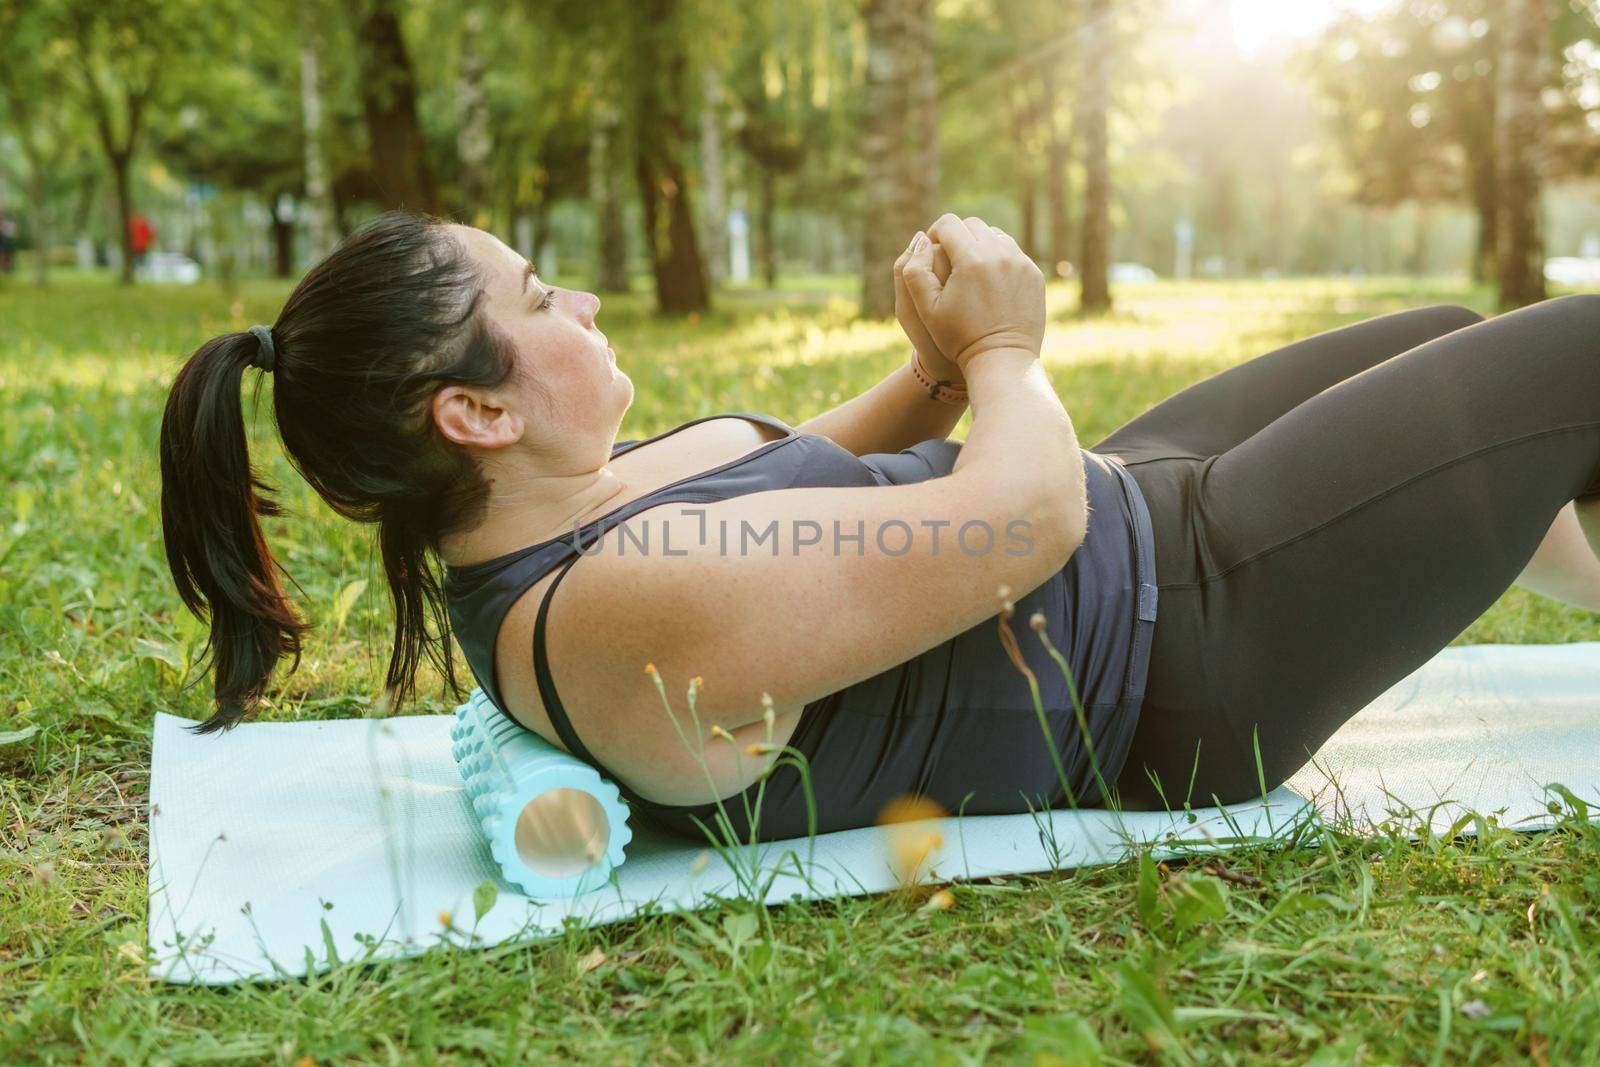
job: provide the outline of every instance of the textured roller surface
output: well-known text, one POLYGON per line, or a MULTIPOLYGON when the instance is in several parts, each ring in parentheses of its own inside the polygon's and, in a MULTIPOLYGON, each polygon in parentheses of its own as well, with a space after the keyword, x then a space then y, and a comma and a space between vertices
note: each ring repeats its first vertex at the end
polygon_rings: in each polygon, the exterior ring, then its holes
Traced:
POLYGON ((489 850, 505 879, 534 899, 578 896, 606 885, 613 870, 622 864, 632 833, 627 823, 628 811, 615 785, 602 779, 593 768, 501 714, 477 688, 467 703, 457 707, 451 731, 452 752, 489 850), (573 789, 595 798, 604 813, 608 831, 601 847, 592 848, 582 869, 563 874, 539 872, 519 852, 516 836, 520 814, 540 796, 559 789, 573 789))

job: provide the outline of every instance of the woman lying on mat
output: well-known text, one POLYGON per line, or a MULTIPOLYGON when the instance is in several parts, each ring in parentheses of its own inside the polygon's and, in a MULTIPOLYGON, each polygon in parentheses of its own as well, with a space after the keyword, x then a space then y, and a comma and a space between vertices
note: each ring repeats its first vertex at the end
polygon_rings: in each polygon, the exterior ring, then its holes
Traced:
POLYGON ((256 708, 276 663, 299 652, 304 624, 289 604, 257 518, 276 509, 251 474, 241 408, 241 379, 251 366, 273 373, 276 421, 289 457, 340 514, 377 525, 398 622, 386 683, 400 700, 427 655, 453 680, 447 622, 479 683, 503 714, 598 768, 654 821, 699 838, 720 797, 742 840, 762 776, 761 838, 803 836, 809 827, 803 754, 819 832, 871 824, 893 797, 923 794, 954 813, 1011 813, 1067 805, 1142 808, 1239 802, 1283 782, 1351 715, 1443 648, 1515 582, 1594 610, 1600 602, 1600 295, 1565 296, 1485 321, 1465 308, 1441 305, 1390 314, 1304 339, 1184 389, 1085 451, 1039 359, 1045 321, 1043 276, 1009 236, 977 220, 943 216, 895 264, 900 314, 916 352, 873 388, 795 427, 763 414, 708 415, 644 440, 615 441, 635 388, 596 323, 597 297, 552 285, 519 255, 482 230, 394 212, 365 225, 303 279, 273 325, 208 341, 177 375, 162 424, 163 522, 169 561, 184 602, 210 614, 218 710, 202 729, 225 728, 256 708), (1039 684, 1045 721, 1005 647, 1012 637, 1039 684), (945 440, 971 396, 972 420, 966 443, 945 440), (698 674, 697 723, 686 714, 681 687, 698 674), (1008 586, 1018 632, 996 623, 1008 586), (655 678, 672 680, 672 718, 655 678))

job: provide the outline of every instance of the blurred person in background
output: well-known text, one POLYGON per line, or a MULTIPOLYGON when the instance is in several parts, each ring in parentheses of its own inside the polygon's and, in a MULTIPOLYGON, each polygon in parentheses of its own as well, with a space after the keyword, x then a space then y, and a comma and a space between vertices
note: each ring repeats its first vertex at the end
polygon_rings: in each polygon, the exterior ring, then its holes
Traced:
POLYGON ((153 242, 155 234, 154 227, 146 217, 141 214, 134 214, 129 220, 130 240, 136 267, 142 267, 153 242))

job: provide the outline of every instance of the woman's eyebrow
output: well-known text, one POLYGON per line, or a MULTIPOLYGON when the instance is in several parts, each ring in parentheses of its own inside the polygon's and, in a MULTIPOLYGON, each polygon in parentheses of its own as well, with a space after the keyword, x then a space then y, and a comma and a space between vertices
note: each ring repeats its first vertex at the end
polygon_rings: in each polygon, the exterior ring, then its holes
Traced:
POLYGON ((529 281, 536 276, 536 267, 531 261, 526 263, 522 287, 522 292, 526 294, 529 281))

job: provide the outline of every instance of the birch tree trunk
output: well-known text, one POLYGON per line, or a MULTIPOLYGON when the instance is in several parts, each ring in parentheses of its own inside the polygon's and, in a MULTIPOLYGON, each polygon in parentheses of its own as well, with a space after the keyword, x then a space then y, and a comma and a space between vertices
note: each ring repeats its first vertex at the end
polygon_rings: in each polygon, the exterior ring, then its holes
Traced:
POLYGON ((1070 128, 1064 130, 1058 100, 1058 74, 1056 61, 1048 58, 1041 67, 1040 76, 1043 112, 1047 132, 1045 198, 1048 218, 1050 269, 1045 275, 1060 274, 1064 263, 1070 262, 1072 238, 1070 157, 1072 132, 1070 128))
POLYGON ((1027 84, 1013 85, 1007 95, 1010 114, 1013 144, 1017 153, 1014 176, 1020 223, 1019 232, 1013 235, 1024 253, 1037 260, 1037 226, 1038 180, 1035 161, 1030 152, 1036 104, 1027 84))
POLYGON ((320 261, 332 248, 332 207, 329 189, 327 158, 323 139, 322 102, 320 79, 320 64, 322 37, 315 0, 302 0, 301 95, 304 136, 304 160, 306 180, 306 198, 303 210, 306 218, 312 261, 320 261))
POLYGON ((462 167, 461 185, 465 217, 480 227, 486 224, 491 213, 491 177, 489 165, 493 145, 488 104, 484 88, 485 65, 482 40, 486 22, 485 12, 481 6, 473 5, 462 16, 462 48, 457 86, 458 124, 457 149, 462 167))
POLYGON ((1085 199, 1082 226, 1082 253, 1080 267, 1080 310, 1101 312, 1111 308, 1109 282, 1111 189, 1108 150, 1108 119, 1110 91, 1112 37, 1110 0, 1090 0, 1087 12, 1088 26, 1084 52, 1083 139, 1085 170, 1085 199))
POLYGON ((885 317, 894 314, 893 262, 918 229, 924 229, 934 221, 939 165, 937 130, 939 104, 933 59, 932 0, 865 0, 864 11, 868 37, 863 154, 866 168, 862 313, 869 317, 885 317))
POLYGON ((590 196, 595 212, 596 236, 596 285, 599 292, 626 292, 629 287, 627 268, 627 240, 623 213, 621 123, 618 109, 603 87, 606 83, 604 67, 596 61, 594 78, 597 98, 590 128, 589 164, 590 176, 590 196))
POLYGON ((1544 121, 1541 91, 1546 82, 1543 63, 1551 27, 1546 0, 1505 0, 1496 104, 1498 221, 1496 246, 1500 309, 1508 310, 1546 299, 1540 203, 1544 165, 1544 121))

